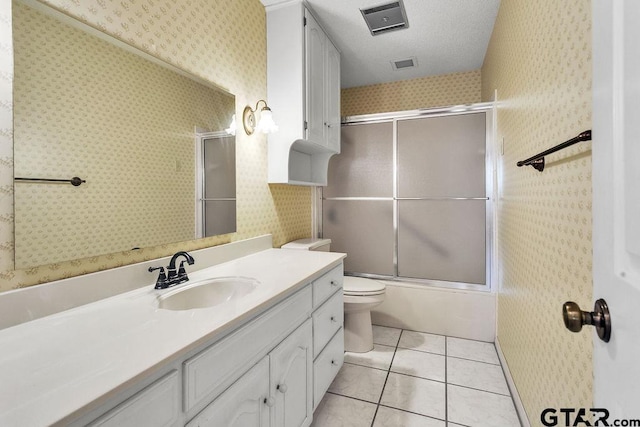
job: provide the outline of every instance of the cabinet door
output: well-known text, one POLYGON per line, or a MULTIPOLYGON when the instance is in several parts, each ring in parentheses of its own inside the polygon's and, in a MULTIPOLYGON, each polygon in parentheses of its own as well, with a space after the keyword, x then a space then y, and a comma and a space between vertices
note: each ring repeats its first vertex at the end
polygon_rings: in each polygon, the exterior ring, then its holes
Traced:
POLYGON ((262 360, 247 372, 209 405, 189 423, 187 427, 270 427, 270 408, 274 404, 269 392, 269 357, 265 356, 262 360))
POLYGON ((270 353, 272 394, 275 398, 274 417, 274 426, 281 427, 305 427, 311 424, 312 416, 312 368, 312 326, 311 319, 309 319, 270 353))
POLYGON ((325 110, 324 105, 325 85, 324 81, 325 77, 325 52, 327 40, 323 31, 311 14, 305 11, 306 23, 305 31, 306 41, 306 110, 305 119, 307 123, 307 139, 312 142, 326 146, 325 135, 325 110))
POLYGON ((327 136, 326 134, 328 148, 339 153, 340 151, 341 124, 340 105, 340 54, 333 44, 327 39, 326 46, 326 86, 325 91, 326 103, 325 107, 326 109, 327 136))

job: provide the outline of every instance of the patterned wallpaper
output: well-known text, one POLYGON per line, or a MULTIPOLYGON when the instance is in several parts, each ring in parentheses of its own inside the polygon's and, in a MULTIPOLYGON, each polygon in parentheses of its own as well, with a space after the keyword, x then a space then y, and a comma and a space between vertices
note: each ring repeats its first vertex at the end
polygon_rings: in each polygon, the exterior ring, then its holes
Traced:
POLYGON ((499 202, 498 245, 501 261, 498 313, 498 338, 531 422, 538 426, 541 412, 546 407, 592 407, 592 331, 572 334, 564 328, 561 316, 561 304, 568 300, 577 301, 584 309, 592 307, 592 247, 591 142, 582 143, 547 157, 547 166, 542 174, 530 167, 518 168, 516 162, 568 139, 591 127, 591 2, 587 0, 554 1, 502 0, 496 24, 482 71, 482 100, 490 100, 496 88, 499 101, 497 138, 504 139, 504 154, 499 160, 499 202))
POLYGON ((350 88, 342 90, 341 115, 346 116, 410 110, 424 108, 428 108, 481 102, 481 73, 479 69, 474 71, 427 77, 373 85, 350 88))
MULTIPOLYGON (((236 96, 236 114, 240 114, 245 105, 254 105, 257 100, 266 97, 266 25, 264 8, 258 0, 193 0, 188 2, 173 0, 158 2, 150 0, 113 2, 109 1, 42 0, 42 2, 193 74, 227 89, 236 96)), ((0 173, 0 291, 61 279, 169 255, 179 250, 192 250, 269 233, 274 235, 274 245, 278 246, 290 240, 309 236, 311 231, 311 196, 309 188, 267 184, 267 139, 260 135, 247 136, 240 131, 237 136, 237 233, 194 241, 156 246, 133 252, 128 251, 19 270, 14 269, 13 201, 12 84, 13 65, 10 3, 2 2, 0 8, 0 173)))
POLYGON ((88 181, 81 186, 23 183, 15 186, 15 262, 18 269, 170 242, 193 240, 195 231, 195 158, 194 127, 220 132, 229 125, 236 106, 233 97, 187 78, 17 2, 13 9, 14 50, 14 176, 65 178, 80 176, 88 181))

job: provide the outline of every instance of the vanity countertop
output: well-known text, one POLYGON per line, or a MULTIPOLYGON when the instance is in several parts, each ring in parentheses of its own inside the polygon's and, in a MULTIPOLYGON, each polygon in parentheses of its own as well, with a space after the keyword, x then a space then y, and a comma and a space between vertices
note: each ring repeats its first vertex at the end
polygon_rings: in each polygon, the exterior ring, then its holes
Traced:
POLYGON ((101 405, 108 397, 150 374, 163 365, 207 342, 216 340, 280 301, 339 264, 346 255, 338 253, 270 249, 188 274, 192 282, 210 277, 241 276, 255 278, 261 283, 255 291, 235 301, 209 308, 180 311, 157 309, 157 297, 167 290, 156 290, 148 286, 6 329, 0 331, 0 426, 49 425, 74 418, 101 405))

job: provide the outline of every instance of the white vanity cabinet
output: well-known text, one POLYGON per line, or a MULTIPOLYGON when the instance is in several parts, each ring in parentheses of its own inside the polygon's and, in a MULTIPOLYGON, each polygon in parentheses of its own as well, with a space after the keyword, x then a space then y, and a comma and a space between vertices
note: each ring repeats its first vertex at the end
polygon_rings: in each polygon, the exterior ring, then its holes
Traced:
POLYGON ((186 427, 223 427, 258 426, 298 427, 310 425, 312 418, 312 368, 311 319, 307 321, 236 381, 193 419, 186 427))
POLYGON ((271 427, 308 427, 312 422, 314 410, 342 365, 344 356, 342 283, 344 267, 341 263, 220 339, 200 345, 156 370, 154 374, 114 396, 105 404, 73 422, 73 426, 87 425, 104 427, 141 426, 233 427, 248 426, 271 427))
POLYGON ((245 426, 266 427, 270 426, 270 408, 273 404, 269 395, 269 357, 264 357, 259 363, 254 366, 200 413, 197 417, 187 424, 187 427, 238 427, 245 426))
POLYGON ((331 156, 340 152, 340 53, 302 1, 296 0, 267 7, 267 58, 268 102, 279 125, 279 131, 268 136, 269 152, 269 183, 289 183, 303 185, 326 185, 328 162, 331 156))
POLYGON ((137 427, 145 425, 162 426, 167 427, 176 425, 180 419, 180 394, 179 379, 177 371, 173 370, 163 377, 89 424, 90 427, 137 427))
POLYGON ((313 390, 312 383, 313 379, 312 364, 313 359, 312 334, 312 321, 309 319, 270 353, 270 383, 274 400, 273 415, 273 427, 294 427, 310 425, 313 413, 312 396, 313 390))
POLYGON ((317 280, 313 282, 313 303, 314 311, 312 315, 313 327, 313 339, 314 355, 313 370, 314 398, 313 407, 316 408, 343 364, 344 358, 344 306, 342 290, 343 282, 343 265, 341 264, 317 280))

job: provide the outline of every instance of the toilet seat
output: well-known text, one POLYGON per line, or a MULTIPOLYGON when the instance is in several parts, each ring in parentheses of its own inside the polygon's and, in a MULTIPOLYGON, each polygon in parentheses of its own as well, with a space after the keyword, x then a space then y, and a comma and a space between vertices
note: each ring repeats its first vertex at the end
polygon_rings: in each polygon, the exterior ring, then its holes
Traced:
POLYGON ((357 296, 372 296, 384 294, 386 286, 382 283, 372 279, 349 276, 344 276, 343 287, 344 295, 357 296))

